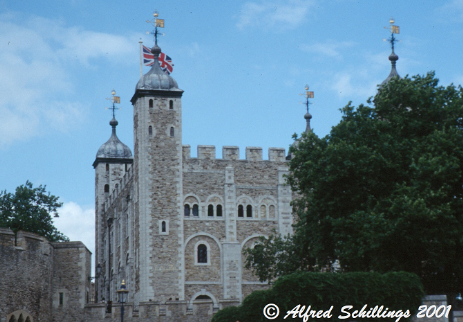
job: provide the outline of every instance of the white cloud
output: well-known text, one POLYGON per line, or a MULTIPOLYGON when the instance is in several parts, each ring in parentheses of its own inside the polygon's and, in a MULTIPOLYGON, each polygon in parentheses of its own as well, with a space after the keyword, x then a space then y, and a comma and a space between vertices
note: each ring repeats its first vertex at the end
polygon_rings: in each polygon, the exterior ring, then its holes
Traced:
POLYGON ((446 22, 453 21, 462 22, 463 20, 463 0, 453 0, 448 2, 441 7, 436 10, 439 15, 440 20, 446 22))
POLYGON ((25 140, 48 131, 62 131, 68 128, 70 122, 75 125, 84 122, 86 108, 74 91, 76 87, 76 77, 70 74, 69 65, 81 66, 85 69, 93 68, 92 59, 105 59, 115 62, 130 61, 130 57, 137 57, 137 47, 132 44, 136 42, 128 37, 85 30, 74 27, 66 27, 62 22, 35 17, 28 19, 9 14, 0 16, 0 76, 0 94, 2 98, 0 105, 0 147, 6 147, 18 141, 25 140))
POLYGON ((340 42, 328 41, 329 42, 322 43, 318 43, 307 45, 305 44, 300 47, 303 51, 321 54, 325 56, 334 57, 338 58, 341 54, 340 55, 340 50, 346 48, 351 47, 355 44, 353 42, 347 41, 340 42))
POLYGON ((268 28, 291 29, 301 24, 309 12, 309 10, 314 4, 313 0, 285 0, 268 1, 262 0, 258 2, 247 2, 241 7, 240 14, 238 18, 237 26, 241 29, 248 26, 254 26, 268 28))
POLYGON ((85 209, 74 202, 67 202, 58 210, 59 218, 54 218, 54 222, 55 226, 60 232, 69 237, 71 241, 82 241, 89 250, 94 254, 95 244, 95 210, 92 208, 85 209))

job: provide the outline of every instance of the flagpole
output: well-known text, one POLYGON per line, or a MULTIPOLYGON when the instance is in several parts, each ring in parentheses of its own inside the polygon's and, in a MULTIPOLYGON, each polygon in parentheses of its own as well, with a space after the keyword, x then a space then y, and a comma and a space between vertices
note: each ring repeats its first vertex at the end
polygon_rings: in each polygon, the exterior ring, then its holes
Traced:
POLYGON ((140 78, 144 77, 143 76, 142 63, 143 59, 142 46, 142 42, 141 37, 139 42, 140 46, 140 78))

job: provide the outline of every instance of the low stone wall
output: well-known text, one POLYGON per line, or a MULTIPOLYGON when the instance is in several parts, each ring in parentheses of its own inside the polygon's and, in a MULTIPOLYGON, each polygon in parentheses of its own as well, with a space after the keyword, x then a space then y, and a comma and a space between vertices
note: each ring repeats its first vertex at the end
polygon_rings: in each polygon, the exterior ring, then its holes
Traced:
MULTIPOLYGON (((131 302, 124 305, 124 321, 129 322, 175 322, 179 321, 186 322, 210 322, 213 316, 213 314, 217 312, 219 308, 214 306, 213 300, 195 300, 193 304, 186 301, 170 301, 164 303, 154 302, 142 302, 135 308, 131 302)), ((90 304, 85 307, 85 322, 91 322, 95 321, 119 322, 121 318, 121 307, 120 303, 114 303, 111 307, 110 312, 108 312, 107 304, 102 303, 90 304)), ((239 305, 239 301, 225 301, 220 303, 221 308, 233 305, 239 305)))

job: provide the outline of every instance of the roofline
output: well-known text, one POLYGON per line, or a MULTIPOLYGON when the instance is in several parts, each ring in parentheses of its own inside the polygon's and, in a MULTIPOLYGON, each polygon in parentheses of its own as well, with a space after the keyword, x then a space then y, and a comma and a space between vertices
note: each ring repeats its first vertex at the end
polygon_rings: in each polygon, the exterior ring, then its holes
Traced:
POLYGON ((134 105, 136 101, 139 97, 150 96, 162 97, 173 98, 181 98, 184 91, 180 89, 174 90, 169 90, 147 89, 136 89, 136 90, 131 100, 132 105, 134 105))
POLYGON ((108 163, 127 164, 132 164, 133 162, 133 157, 131 158, 105 158, 97 157, 93 164, 92 165, 95 169, 99 162, 100 163, 108 163))

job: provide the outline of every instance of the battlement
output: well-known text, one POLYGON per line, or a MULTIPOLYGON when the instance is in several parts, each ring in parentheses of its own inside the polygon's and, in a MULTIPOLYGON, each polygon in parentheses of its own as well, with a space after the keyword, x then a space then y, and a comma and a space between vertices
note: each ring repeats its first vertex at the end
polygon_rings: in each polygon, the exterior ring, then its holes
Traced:
MULTIPOLYGON (((215 146, 211 145, 197 145, 197 159, 212 160, 216 160, 216 150, 215 146)), ((223 160, 239 160, 239 146, 222 146, 222 152, 223 160)), ((246 147, 246 161, 263 161, 263 152, 261 147, 246 147)), ((285 162, 285 149, 283 148, 270 147, 268 150, 268 161, 272 161, 285 162)), ((183 151, 183 159, 191 159, 191 149, 190 145, 183 145, 182 149, 183 151)))

